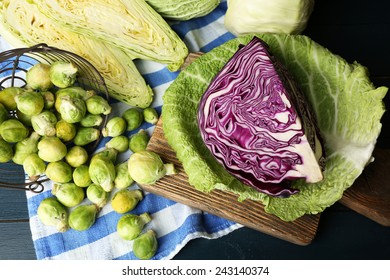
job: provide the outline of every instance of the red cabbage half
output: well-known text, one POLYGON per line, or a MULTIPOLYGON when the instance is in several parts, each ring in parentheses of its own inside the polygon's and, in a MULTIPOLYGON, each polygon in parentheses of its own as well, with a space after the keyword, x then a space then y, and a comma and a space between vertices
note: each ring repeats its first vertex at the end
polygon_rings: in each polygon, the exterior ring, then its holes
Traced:
POLYGON ((299 191, 290 187, 290 180, 304 178, 309 184, 323 180, 322 171, 325 163, 322 142, 315 119, 303 94, 281 63, 271 54, 266 43, 255 36, 246 46, 241 45, 238 50, 211 82, 201 99, 198 110, 198 123, 203 141, 214 156, 223 165, 226 170, 244 183, 266 194, 279 197, 287 197, 299 191))

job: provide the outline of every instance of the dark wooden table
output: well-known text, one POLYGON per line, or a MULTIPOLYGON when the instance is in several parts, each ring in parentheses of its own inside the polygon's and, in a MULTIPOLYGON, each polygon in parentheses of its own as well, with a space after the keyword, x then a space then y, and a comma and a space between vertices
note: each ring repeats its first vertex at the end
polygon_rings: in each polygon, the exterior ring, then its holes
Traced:
MULTIPOLYGON (((241 228, 224 237, 214 240, 200 239, 192 240, 174 259, 390 259, 390 228, 383 226, 348 208, 338 203, 325 210, 321 216, 318 232, 314 240, 310 245, 304 246, 295 245, 248 228, 241 228)), ((308 26, 304 33, 333 52, 340 55, 351 62, 355 60, 369 68, 374 84, 390 87, 390 2, 377 0, 370 1, 356 0, 337 1, 333 0, 317 0, 308 26)), ((0 259, 36 259, 30 230, 27 209, 26 194, 20 191, 0 189, 0 259)), ((390 121, 389 112, 383 116, 383 129, 377 147, 390 149, 390 121)), ((383 184, 390 184, 388 174, 384 174, 383 184)), ((390 93, 385 99, 385 104, 390 104, 390 93)), ((20 175, 15 177, 15 181, 23 179, 21 169, 20 175)))

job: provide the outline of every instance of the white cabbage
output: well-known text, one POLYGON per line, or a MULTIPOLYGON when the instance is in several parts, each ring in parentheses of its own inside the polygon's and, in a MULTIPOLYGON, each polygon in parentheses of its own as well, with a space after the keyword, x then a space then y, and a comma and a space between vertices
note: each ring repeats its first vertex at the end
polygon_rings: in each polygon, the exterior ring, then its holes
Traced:
POLYGON ((41 12, 58 23, 62 28, 71 30, 84 36, 101 40, 106 43, 119 47, 134 58, 150 60, 165 64, 167 64, 169 70, 176 71, 180 68, 188 54, 188 50, 185 44, 162 17, 150 6, 143 0, 80 0, 76 1, 64 0, 32 0, 41 12))
POLYGON ((237 36, 252 33, 277 33, 298 34, 302 32, 305 28, 314 6, 314 0, 231 0, 227 0, 228 6, 224 23, 226 28, 232 33, 237 36))
POLYGON ((187 20, 207 15, 219 5, 220 0, 167 0, 163 1, 159 0, 146 0, 147 3, 153 8, 163 17, 167 19, 176 20, 187 20))

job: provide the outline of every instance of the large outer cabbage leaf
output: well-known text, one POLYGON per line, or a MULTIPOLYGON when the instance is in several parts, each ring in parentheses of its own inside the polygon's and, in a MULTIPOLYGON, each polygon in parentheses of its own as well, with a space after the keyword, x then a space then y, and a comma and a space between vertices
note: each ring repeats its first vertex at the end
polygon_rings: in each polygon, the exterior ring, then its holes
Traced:
POLYGON ((309 184, 301 180, 294 181, 293 187, 300 189, 299 193, 288 198, 275 198, 256 191, 252 188, 241 183, 227 172, 213 157, 202 141, 196 119, 198 103, 213 78, 233 55, 241 44, 247 44, 254 35, 239 37, 225 43, 200 57, 179 74, 176 80, 172 83, 163 96, 163 127, 166 138, 181 162, 189 178, 189 183, 199 190, 207 192, 217 188, 238 194, 240 200, 251 199, 263 202, 267 211, 286 221, 292 221, 305 214, 314 214, 320 212, 340 199, 344 191, 353 184, 371 158, 376 141, 381 129, 380 120, 385 110, 383 100, 388 89, 384 87, 375 87, 369 79, 367 69, 356 62, 351 64, 305 36, 301 35, 273 34, 258 34, 257 36, 266 42, 275 56, 282 62, 300 85, 317 118, 319 127, 324 138, 327 157, 323 181, 309 184))
POLYGON ((29 3, 24 0, 3 0, 0 9, 0 33, 13 47, 28 47, 36 44, 43 43, 78 54, 93 64, 103 77, 107 86, 110 96, 129 105, 144 108, 148 107, 153 100, 153 93, 136 67, 132 58, 119 48, 112 46, 98 40, 86 37, 58 26, 55 21, 50 19, 40 12, 35 5, 29 3))
POLYGON ((89 37, 102 40, 107 43, 121 48, 135 58, 151 60, 161 63, 168 64, 168 69, 174 71, 178 70, 183 63, 188 54, 188 50, 185 44, 162 17, 151 7, 143 0, 82 0, 77 1, 63 0, 31 0, 43 14, 54 20, 63 28, 67 28, 73 31, 89 37))
POLYGON ((159 0, 144 0, 152 7, 163 17, 167 19, 176 20, 180 20, 182 21, 203 16, 208 14, 218 6, 221 0, 167 0, 163 1, 159 0))

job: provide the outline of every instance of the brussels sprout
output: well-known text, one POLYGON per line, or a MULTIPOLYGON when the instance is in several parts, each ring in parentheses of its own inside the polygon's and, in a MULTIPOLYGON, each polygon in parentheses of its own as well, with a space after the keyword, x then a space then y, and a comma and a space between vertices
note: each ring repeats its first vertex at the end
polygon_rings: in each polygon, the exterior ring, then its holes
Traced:
POLYGON ((141 129, 137 133, 130 137, 129 142, 129 148, 132 152, 136 152, 144 150, 146 150, 147 146, 148 143, 150 138, 147 132, 146 131, 141 129))
POLYGON ((37 210, 37 214, 40 221, 44 224, 48 226, 52 226, 56 227, 58 231, 63 232, 69 229, 68 220, 68 214, 66 208, 54 197, 49 197, 42 200, 39 205, 37 210))
POLYGON ((39 152, 38 151, 38 142, 40 138, 41 138, 39 134, 35 132, 32 132, 30 136, 18 142, 14 145, 14 154, 12 159, 14 163, 22 165, 27 156, 31 154, 39 152))
POLYGON ((60 160, 64 158, 67 153, 67 148, 66 146, 58 137, 54 136, 46 136, 41 139, 38 143, 38 153, 39 157, 48 162, 55 162, 60 160))
POLYGON ((55 103, 55 94, 50 91, 43 91, 41 92, 40 92, 43 98, 44 102, 44 108, 45 110, 49 110, 53 108, 55 103))
POLYGON ((9 143, 1 138, 0 139, 0 162, 3 163, 10 161, 12 159, 14 152, 13 154, 13 149, 10 143, 9 143))
POLYGON ((105 145, 106 148, 112 148, 116 150, 121 153, 124 152, 126 152, 129 148, 129 139, 127 136, 123 135, 119 135, 119 136, 114 137, 108 141, 105 145))
POLYGON ((0 105, 0 124, 6 120, 9 119, 9 112, 6 108, 1 102, 0 105))
POLYGON ((61 113, 61 118, 69 123, 76 123, 81 121, 84 117, 86 113, 86 105, 84 100, 80 98, 67 96, 62 96, 60 105, 59 110, 60 115, 61 113))
POLYGON ((123 189, 118 191, 113 195, 113 196, 111 200, 111 205, 114 211, 121 214, 128 212, 134 209, 137 205, 143 198, 143 192, 137 189, 135 190, 123 189))
POLYGON ((123 189, 129 187, 134 181, 131 177, 128 170, 128 165, 127 161, 120 163, 115 166, 116 174, 116 176, 114 182, 114 187, 118 189, 123 189))
POLYGON ((118 152, 116 149, 112 148, 106 148, 93 155, 93 156, 91 160, 95 158, 103 158, 104 160, 108 160, 112 162, 113 163, 115 163, 117 158, 118 152))
POLYGON ((71 166, 67 163, 63 161, 58 161, 54 162, 49 162, 47 165, 45 173, 48 178, 57 183, 67 183, 71 181, 73 172, 71 166))
POLYGON ((15 97, 23 92, 26 89, 24 89, 20 87, 9 87, 0 91, 0 101, 5 107, 8 111, 15 110, 17 109, 16 100, 15 102, 15 97))
POLYGON ((130 108, 123 112, 122 117, 126 120, 127 124, 127 131, 135 130, 137 128, 142 124, 143 120, 143 113, 139 110, 135 108, 130 108))
POLYGON ((73 207, 78 205, 84 200, 85 196, 84 190, 83 189, 72 182, 68 182, 68 183, 57 184, 55 183, 52 188, 51 192, 58 200, 61 203, 65 206, 69 207, 73 207))
POLYGON ((16 118, 26 126, 30 127, 32 126, 31 121, 32 116, 31 115, 27 115, 18 110, 16 110, 16 118))
POLYGON ((154 256, 156 252, 158 247, 158 243, 155 232, 152 230, 148 230, 135 239, 133 243, 133 252, 136 257, 143 260, 150 259, 154 256))
POLYGON ((55 94, 56 97, 55 102, 55 108, 59 113, 62 100, 62 97, 68 96, 74 98, 79 98, 84 100, 84 101, 88 98, 93 94, 94 94, 93 91, 88 91, 82 88, 77 86, 72 86, 74 87, 63 88, 65 89, 59 89, 55 94))
POLYGON ((49 73, 50 71, 50 65, 43 63, 37 63, 26 72, 26 79, 27 85, 33 89, 38 90, 45 91, 52 87, 53 85, 50 79, 49 73))
POLYGON ((108 121, 106 125, 102 130, 102 135, 105 137, 109 136, 112 137, 118 136, 125 132, 127 127, 127 124, 125 120, 121 117, 113 117, 108 121))
POLYGON ((59 120, 56 124, 56 135, 57 137, 65 142, 71 141, 75 136, 77 131, 76 125, 72 123, 69 123, 64 120, 59 120))
POLYGON ((128 161, 128 167, 130 176, 132 177, 134 181, 140 184, 152 184, 166 175, 169 175, 177 173, 174 167, 171 163, 164 164, 162 160, 158 154, 150 151, 144 150, 132 154, 128 161))
POLYGON ((120 237, 124 239, 125 240, 133 240, 139 236, 143 229, 145 225, 151 221, 151 217, 148 213, 144 213, 140 215, 130 214, 123 215, 119 220, 117 224, 117 231, 120 237))
POLYGON ((35 176, 39 176, 45 173, 46 165, 44 161, 35 153, 31 153, 33 154, 28 155, 23 162, 23 167, 26 174, 31 178, 35 176))
POLYGON ((107 204, 109 197, 109 192, 107 192, 100 186, 96 184, 93 183, 89 185, 86 191, 87 197, 90 201, 100 208, 102 208, 107 204))
POLYGON ((55 136, 56 134, 56 127, 57 119, 54 113, 50 111, 43 111, 37 115, 33 115, 31 118, 31 124, 35 132, 42 136, 55 136))
POLYGON ((75 83, 77 74, 78 73, 78 69, 75 64, 74 64, 70 62, 60 61, 55 61, 51 66, 49 72, 49 77, 52 83, 56 86, 60 88, 64 88, 72 86, 75 83))
POLYGON ((87 111, 92 114, 98 115, 101 114, 106 115, 110 114, 112 109, 110 105, 107 100, 103 98, 104 97, 98 95, 94 95, 86 100, 87 111))
POLYGON ((85 165, 81 165, 77 167, 73 170, 72 178, 73 176, 73 181, 77 186, 82 187, 88 187, 92 182, 92 181, 89 174, 89 166, 85 165))
POLYGON ((80 125, 84 127, 91 127, 100 126, 103 122, 104 120, 102 116, 100 115, 96 115, 88 113, 87 113, 81 121, 80 120, 80 125))
POLYGON ((29 133, 28 129, 25 127, 23 123, 16 119, 9 119, 4 121, 4 122, 0 124, 0 136, 6 141, 12 143, 21 141, 27 137, 29 133))
POLYGON ((29 90, 26 90, 16 96, 15 95, 16 106, 17 104, 17 109, 23 113, 31 116, 39 114, 43 110, 44 106, 44 100, 42 95, 38 92, 33 91, 29 90))
POLYGON ((72 167, 76 168, 77 167, 87 162, 88 158, 88 154, 85 148, 75 145, 77 146, 72 146, 68 151, 65 157, 66 162, 72 167))
POLYGON ((157 124, 158 120, 158 114, 155 108, 150 107, 143 109, 143 116, 145 121, 149 123, 154 125, 157 124))
POLYGON ((96 157, 91 159, 89 167, 89 171, 90 177, 93 183, 100 185, 105 191, 109 192, 113 189, 114 185, 115 175, 116 177, 115 171, 115 167, 112 161, 108 160, 105 158, 100 157, 96 157))
POLYGON ((77 131, 75 136, 73 139, 74 144, 80 146, 84 146, 95 141, 99 139, 100 135, 100 130, 97 129, 92 127, 80 127, 77 131))
POLYGON ((70 212, 69 217, 69 226, 73 229, 79 231, 83 231, 88 229, 95 223, 97 214, 98 214, 99 210, 99 209, 96 205, 92 204, 88 205, 81 205, 77 206, 74 210, 70 212))

